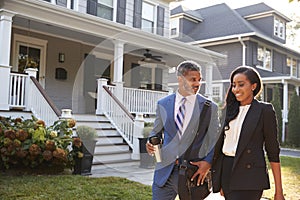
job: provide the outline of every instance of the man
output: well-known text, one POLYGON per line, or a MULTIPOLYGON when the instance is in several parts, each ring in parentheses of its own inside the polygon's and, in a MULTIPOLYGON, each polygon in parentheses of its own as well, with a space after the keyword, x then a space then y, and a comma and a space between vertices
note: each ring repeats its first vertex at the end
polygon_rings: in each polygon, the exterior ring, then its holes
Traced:
MULTIPOLYGON (((184 61, 178 65, 177 69, 178 89, 175 94, 172 94, 158 101, 154 126, 152 131, 150 137, 155 135, 162 138, 162 142, 161 155, 162 161, 157 163, 155 168, 153 185, 152 186, 153 200, 171 200, 175 199, 178 193, 178 180, 180 167, 183 155, 195 138, 189 158, 192 164, 199 167, 192 179, 198 176, 197 185, 202 184, 211 166, 213 151, 213 147, 217 139, 216 133, 218 125, 217 106, 213 102, 207 110, 205 118, 200 119, 201 112, 207 99, 198 93, 200 87, 201 75, 201 69, 199 65, 192 61, 184 61), (199 120, 205 120, 202 124, 203 128, 198 128, 199 120)), ((147 141, 146 148, 148 153, 153 155, 155 150, 152 144, 147 141)), ((179 197, 183 199, 184 194, 179 194, 179 197)))

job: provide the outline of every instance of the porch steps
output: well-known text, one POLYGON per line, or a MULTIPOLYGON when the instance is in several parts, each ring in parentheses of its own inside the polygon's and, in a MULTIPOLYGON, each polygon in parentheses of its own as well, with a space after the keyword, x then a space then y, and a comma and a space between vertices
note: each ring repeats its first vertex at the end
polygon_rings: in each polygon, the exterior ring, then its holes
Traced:
POLYGON ((104 115, 82 114, 74 114, 73 116, 76 121, 76 126, 82 125, 86 125, 95 128, 98 136, 94 154, 93 163, 93 170, 94 168, 98 169, 103 167, 126 166, 139 162, 131 159, 131 154, 132 152, 130 148, 123 139, 121 135, 117 131, 116 129, 104 115))

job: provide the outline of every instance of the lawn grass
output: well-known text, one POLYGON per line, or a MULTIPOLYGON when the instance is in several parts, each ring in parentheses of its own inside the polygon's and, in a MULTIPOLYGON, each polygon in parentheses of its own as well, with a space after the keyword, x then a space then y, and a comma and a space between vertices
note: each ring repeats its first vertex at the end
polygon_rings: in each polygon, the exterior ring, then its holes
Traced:
MULTIPOLYGON (((28 175, 12 174, 7 172, 5 173, 0 173, 0 200, 54 200, 75 200, 79 199, 90 200, 151 200, 151 186, 148 186, 122 178, 115 177, 95 178, 77 175, 72 175, 68 172, 60 175, 28 175)), ((282 157, 281 158, 283 185, 286 200, 300 200, 300 189, 299 185, 300 181, 300 158, 282 157)), ((264 192, 263 197, 269 199, 273 199, 274 191, 274 183, 272 173, 270 170, 269 172, 271 184, 271 189, 264 192)))
POLYGON ((95 178, 76 175, 39 175, 35 176, 31 175, 18 176, 10 177, 12 176, 0 175, 0 200, 14 200, 18 199, 27 200, 76 200, 80 199, 87 200, 151 200, 151 187, 122 178, 115 177, 95 178))
MULTIPOLYGON (((281 165, 283 188, 286 200, 300 200, 300 158, 287 157, 283 156, 281 158, 281 165)), ((267 190, 264 191, 263 197, 267 198, 268 199, 275 199, 273 198, 274 192, 274 188, 275 188, 273 176, 273 175, 271 170, 269 166, 269 173, 271 185, 271 189, 267 190)))

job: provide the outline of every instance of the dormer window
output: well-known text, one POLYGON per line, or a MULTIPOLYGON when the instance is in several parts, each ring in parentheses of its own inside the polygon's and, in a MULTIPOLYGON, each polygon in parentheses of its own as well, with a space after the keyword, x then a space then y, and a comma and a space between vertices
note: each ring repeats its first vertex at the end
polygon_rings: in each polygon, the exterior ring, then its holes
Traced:
POLYGON ((284 21, 276 17, 274 19, 274 35, 282 39, 285 39, 285 25, 284 21))

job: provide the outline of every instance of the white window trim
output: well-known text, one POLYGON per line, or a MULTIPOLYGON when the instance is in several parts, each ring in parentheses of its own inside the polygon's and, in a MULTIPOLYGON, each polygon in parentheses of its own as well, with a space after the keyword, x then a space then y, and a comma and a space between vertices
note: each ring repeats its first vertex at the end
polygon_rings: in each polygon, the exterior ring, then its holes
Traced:
MULTIPOLYGON (((71 9, 71 0, 67 0, 67 7, 65 8, 71 9)), ((77 0, 74 0, 74 11, 76 6, 77 8, 78 9, 77 3, 78 4, 77 0)), ((51 3, 56 5, 56 0, 51 0, 51 3)))
POLYGON ((212 84, 212 98, 217 97, 218 97, 220 101, 218 102, 222 102, 223 100, 223 87, 224 87, 222 83, 217 83, 219 84, 212 84), (216 97, 213 93, 213 88, 219 88, 219 95, 217 96, 216 97))
MULTIPOLYGON (((267 71, 272 71, 273 69, 273 61, 272 63, 273 59, 273 52, 272 48, 262 45, 258 44, 258 48, 261 47, 263 47, 263 51, 265 55, 266 49, 270 49, 271 53, 270 58, 270 69, 266 68, 265 66, 266 60, 265 62, 266 56, 264 56, 263 66, 259 65, 256 65, 256 67, 267 71)), ((257 50, 258 52, 258 49, 257 50)))
POLYGON ((180 29, 179 24, 179 18, 172 18, 174 19, 170 19, 170 37, 171 38, 179 37, 179 27, 180 29), (176 21, 174 22, 176 30, 176 34, 172 35, 172 29, 173 27, 171 25, 172 25, 171 21, 176 21))
POLYGON ((17 66, 18 62, 18 58, 19 46, 21 45, 25 45, 30 47, 39 48, 41 52, 40 58, 39 81, 43 88, 44 88, 45 84, 45 77, 46 59, 46 55, 47 45, 48 41, 27 36, 16 34, 14 34, 13 49, 13 65, 12 69, 15 70, 19 67, 17 66))
POLYGON ((293 77, 297 78, 298 76, 296 75, 300 73, 298 72, 299 68, 299 61, 298 63, 296 58, 291 56, 288 56, 286 57, 290 59, 290 66, 287 65, 287 67, 290 67, 290 76, 293 77), (295 71, 296 69, 296 74, 293 73, 293 60, 297 61, 296 62, 296 66, 294 67, 296 67, 295 71))
MULTIPOLYGON (((151 1, 147 0, 143 0, 142 4, 144 2, 154 6, 154 11, 153 16, 154 14, 153 19, 153 25, 152 29, 153 27, 153 32, 151 33, 155 33, 157 26, 157 8, 159 4, 157 3, 155 3, 151 1)), ((143 15, 142 13, 141 19, 143 20, 144 18, 143 19, 143 15)), ((143 9, 142 7, 142 11, 143 13, 143 9)), ((143 27, 140 28, 143 29, 143 27)))
POLYGON ((284 40, 286 36, 286 26, 285 22, 281 19, 277 17, 274 17, 274 28, 273 26, 274 32, 274 36, 284 40), (276 21, 280 22, 279 23, 278 25, 277 36, 276 33, 275 27, 276 25, 276 21), (282 36, 280 36, 280 28, 282 25, 283 29, 282 36))

